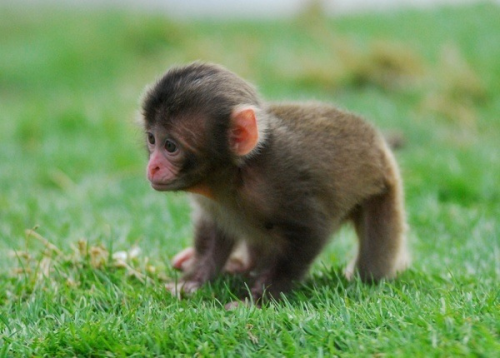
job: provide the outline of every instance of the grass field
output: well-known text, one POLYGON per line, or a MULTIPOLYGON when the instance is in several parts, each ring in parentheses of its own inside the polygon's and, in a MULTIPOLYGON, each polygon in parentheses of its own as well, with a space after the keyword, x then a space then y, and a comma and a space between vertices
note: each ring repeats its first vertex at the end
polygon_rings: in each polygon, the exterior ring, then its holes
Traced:
POLYGON ((270 21, 179 23, 162 16, 111 11, 76 11, 48 8, 15 9, 0 6, 0 272, 0 356, 95 357, 132 356, 343 356, 469 356, 492 357, 500 353, 500 144, 500 7, 485 5, 421 12, 415 11, 326 19, 312 9, 294 20, 270 21), (241 277, 223 277, 184 301, 170 297, 163 288, 165 281, 177 277, 168 260, 191 241, 188 199, 182 194, 161 195, 150 188, 144 175, 146 158, 141 129, 134 124, 143 90, 169 66, 198 59, 221 63, 256 84, 266 99, 320 99, 364 115, 385 131, 403 134, 405 146, 396 153, 404 176, 413 266, 396 281, 373 286, 344 280, 341 270, 356 249, 352 230, 343 229, 316 262, 307 280, 282 302, 263 307, 224 311, 224 304, 234 299, 241 277))

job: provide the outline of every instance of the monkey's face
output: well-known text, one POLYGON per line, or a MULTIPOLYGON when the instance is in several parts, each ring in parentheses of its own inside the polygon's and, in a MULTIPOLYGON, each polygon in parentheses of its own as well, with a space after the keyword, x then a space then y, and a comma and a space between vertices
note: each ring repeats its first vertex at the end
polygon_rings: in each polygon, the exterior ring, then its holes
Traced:
POLYGON ((181 122, 175 122, 168 126, 163 123, 157 123, 151 127, 146 127, 146 139, 149 156, 149 161, 147 167, 147 177, 154 189, 160 191, 168 191, 183 190, 192 191, 191 189, 205 180, 211 171, 209 163, 211 162, 207 157, 207 150, 204 146, 203 134, 203 130, 194 130, 189 126, 184 126, 186 119, 181 122))
POLYGON ((175 138, 170 135, 164 130, 155 127, 147 130, 146 135, 147 146, 149 153, 149 161, 147 167, 147 176, 153 188, 160 191, 182 189, 182 181, 179 181, 179 173, 185 158, 185 153, 179 145, 175 138))

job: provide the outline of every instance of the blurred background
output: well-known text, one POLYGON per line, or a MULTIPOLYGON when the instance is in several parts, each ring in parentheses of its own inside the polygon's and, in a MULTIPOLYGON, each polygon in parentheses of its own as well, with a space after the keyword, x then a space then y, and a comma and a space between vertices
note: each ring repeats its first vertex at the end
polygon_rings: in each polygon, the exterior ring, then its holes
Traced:
MULTIPOLYGON (((59 5, 64 4, 75 6, 111 7, 140 9, 144 11, 161 11, 167 13, 171 16, 186 18, 205 18, 209 17, 216 18, 232 17, 241 18, 277 18, 297 15, 306 6, 310 6, 311 0, 276 0, 272 1, 260 0, 251 1, 239 0, 191 0, 187 1, 177 0, 145 0, 141 1, 127 0, 74 0, 70 2, 62 0, 21 0, 15 2, 28 5, 35 4, 46 4, 50 3, 59 5)), ((478 2, 478 0, 318 0, 314 3, 321 5, 327 15, 336 15, 354 13, 380 11, 392 11, 408 7, 423 8, 430 8, 442 5, 457 5, 478 2)), ((494 3, 500 0, 493 0, 494 3)))
MULTIPOLYGON (((263 97, 270 100, 322 100, 363 115, 388 133, 397 133, 404 145, 397 153, 405 181, 411 240, 417 270, 438 270, 452 251, 455 257, 448 264, 462 270, 500 273, 498 261, 498 232, 500 165, 498 142, 500 135, 500 13, 498 2, 409 0, 281 1, 59 1, 3 1, 0 5, 0 253, 7 256, 12 248, 32 250, 40 246, 25 230, 35 228, 39 235, 63 250, 81 239, 120 249, 139 244, 145 252, 165 261, 191 241, 188 200, 181 194, 162 195, 150 189, 144 176, 146 159, 141 128, 135 124, 144 88, 171 66, 197 60, 218 62, 257 85, 263 97)), ((352 246, 350 233, 344 246, 342 239, 325 254, 326 262, 341 266, 352 246)), ((0 266, 9 267, 12 261, 0 259, 0 266)))

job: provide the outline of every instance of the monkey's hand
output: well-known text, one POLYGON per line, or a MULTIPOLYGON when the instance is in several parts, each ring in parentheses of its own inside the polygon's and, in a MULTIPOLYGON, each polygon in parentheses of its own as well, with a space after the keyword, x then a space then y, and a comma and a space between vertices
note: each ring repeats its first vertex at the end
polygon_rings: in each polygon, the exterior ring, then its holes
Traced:
POLYGON ((186 296, 192 295, 201 285, 201 283, 197 281, 189 281, 179 280, 181 281, 167 283, 165 286, 166 290, 170 292, 171 294, 179 299, 181 299, 186 296))

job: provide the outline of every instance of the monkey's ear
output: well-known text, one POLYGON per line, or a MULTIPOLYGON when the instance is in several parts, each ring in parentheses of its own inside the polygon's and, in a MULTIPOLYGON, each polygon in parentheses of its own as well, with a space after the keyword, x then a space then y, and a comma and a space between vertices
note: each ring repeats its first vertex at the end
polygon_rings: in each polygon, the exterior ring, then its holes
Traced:
POLYGON ((254 108, 251 106, 239 106, 234 109, 231 115, 230 140, 230 148, 235 155, 244 156, 248 154, 258 145, 259 135, 256 116, 254 108))

